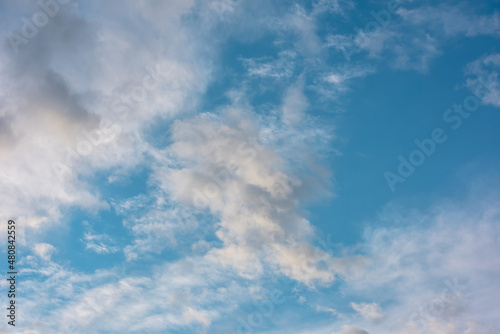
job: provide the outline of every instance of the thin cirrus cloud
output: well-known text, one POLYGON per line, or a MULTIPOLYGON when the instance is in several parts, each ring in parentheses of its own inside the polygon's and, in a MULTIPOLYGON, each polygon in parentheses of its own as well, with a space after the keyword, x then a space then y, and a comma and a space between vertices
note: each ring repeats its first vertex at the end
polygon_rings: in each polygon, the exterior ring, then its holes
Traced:
MULTIPOLYGON (((474 195, 483 192, 482 187, 476 187, 461 204, 440 203, 426 212, 409 214, 401 221, 398 216, 409 211, 389 210, 378 218, 388 227, 366 227, 364 241, 359 247, 370 261, 360 267, 361 275, 346 279, 340 291, 356 301, 348 302, 351 311, 342 312, 342 316, 331 319, 333 324, 316 327, 315 333, 375 333, 379 332, 394 333, 494 333, 495 302, 500 292, 493 284, 498 275, 498 242, 500 234, 497 223, 499 215, 496 196, 480 199, 474 195)), ((299 332, 308 333, 307 329, 299 327, 299 332)), ((316 307, 317 312, 325 312, 324 308, 316 307)))
MULTIPOLYGON (((60 8, 60 12, 28 44, 20 46, 20 52, 15 56, 9 48, 2 49, 3 100, 2 128, 7 129, 2 136, 7 142, 4 149, 2 171, 8 178, 3 179, 3 189, 12 189, 6 192, 32 194, 20 197, 6 196, 2 201, 12 214, 20 215, 33 226, 40 226, 41 222, 54 222, 60 219, 60 207, 66 205, 76 205, 91 210, 109 206, 99 199, 99 195, 86 184, 77 179, 77 175, 94 168, 102 169, 119 167, 125 170, 141 162, 141 151, 148 150, 141 140, 123 140, 128 134, 142 128, 143 120, 161 112, 166 114, 182 105, 186 98, 186 85, 195 87, 200 81, 195 84, 185 66, 166 57, 158 61, 159 54, 132 54, 137 58, 128 65, 122 55, 129 54, 137 41, 124 36, 123 31, 104 26, 99 29, 80 17, 74 3, 60 8), (170 79, 144 100, 130 108, 126 119, 111 108, 115 100, 131 94, 131 89, 139 84, 148 73, 146 66, 165 68, 175 68, 170 79), (98 128, 103 118, 109 118, 116 128, 122 129, 122 135, 107 144, 91 148, 91 154, 81 154, 79 163, 67 163, 74 160, 79 143, 87 139, 84 131, 91 132, 98 128), (37 169, 23 162, 28 156, 37 161, 37 169), (62 165, 65 172, 61 174, 53 164, 62 165), (19 168, 6 161, 19 161, 19 168)), ((145 8, 144 16, 151 15, 145 8)), ((101 13, 109 9, 105 5, 101 13)), ((143 44, 152 41, 143 39, 143 44)))
POLYGON ((314 250, 307 245, 313 232, 309 222, 300 215, 295 203, 303 184, 300 178, 286 173, 287 166, 285 161, 271 148, 260 142, 257 125, 243 113, 237 110, 229 110, 223 121, 212 115, 202 115, 193 120, 178 122, 173 126, 173 143, 171 150, 176 161, 182 164, 183 168, 160 168, 155 176, 163 182, 165 192, 172 194, 174 200, 203 209, 220 218, 216 234, 225 246, 209 252, 209 257, 225 265, 236 267, 245 277, 257 277, 263 272, 262 259, 292 278, 309 283, 313 280, 324 282, 332 281, 334 277, 326 271, 305 264, 314 250))
POLYGON ((487 54, 467 64, 465 68, 466 84, 473 93, 476 93, 477 87, 481 85, 485 86, 487 90, 484 95, 483 103, 487 105, 500 106, 500 93, 498 77, 498 71, 500 67, 500 54, 495 53, 493 54, 487 54))

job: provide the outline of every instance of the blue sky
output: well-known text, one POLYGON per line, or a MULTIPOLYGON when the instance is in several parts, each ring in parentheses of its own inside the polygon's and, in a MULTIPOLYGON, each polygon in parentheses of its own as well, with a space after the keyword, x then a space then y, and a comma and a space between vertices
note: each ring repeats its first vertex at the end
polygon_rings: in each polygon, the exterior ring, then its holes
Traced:
MULTIPOLYGON (((353 334, 490 334, 499 333, 500 173, 500 113, 500 3, 496 1, 366 1, 336 0, 294 1, 196 0, 86 1, 41 0, 0 3, 2 47, 0 51, 0 209, 2 221, 15 220, 18 228, 18 317, 15 329, 2 320, 0 333, 46 334, 57 333, 242 333, 353 334)), ((0 238, 3 257, 7 257, 7 239, 0 238)), ((8 304, 7 293, 1 293, 2 306, 8 304)), ((8 281, 1 280, 0 289, 8 291, 8 281)))

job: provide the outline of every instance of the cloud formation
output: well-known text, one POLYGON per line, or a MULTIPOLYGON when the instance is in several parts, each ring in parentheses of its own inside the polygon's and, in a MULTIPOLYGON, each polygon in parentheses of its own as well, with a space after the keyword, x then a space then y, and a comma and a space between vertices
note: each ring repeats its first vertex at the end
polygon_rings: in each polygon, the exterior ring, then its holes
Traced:
MULTIPOLYGON (((338 126, 350 127, 349 117, 360 115, 381 97, 356 94, 353 84, 408 71, 422 80, 451 43, 480 37, 492 42, 498 39, 498 14, 473 12, 467 5, 422 6, 412 1, 402 1, 391 17, 382 23, 369 10, 364 14, 381 27, 367 32, 349 29, 354 21, 366 19, 359 11, 367 8, 352 1, 325 0, 285 2, 227 0, 158 2, 153 0, 67 2, 26 42, 12 47, 12 33, 23 34, 24 17, 34 20, 41 7, 32 1, 1 3, 3 25, 0 32, 4 47, 0 53, 0 213, 20 222, 20 271, 23 276, 21 303, 23 316, 20 333, 101 333, 154 332, 233 333, 246 326, 256 331, 331 334, 405 333, 496 334, 499 269, 498 193, 482 189, 456 205, 437 203, 416 213, 411 206, 396 212, 384 211, 376 218, 361 202, 362 196, 388 199, 364 179, 346 180, 340 194, 335 179, 339 142, 357 151, 356 141, 377 143, 369 116, 358 126, 371 130, 348 139, 338 126), (355 223, 348 227, 330 223, 358 211, 371 215, 363 234, 355 223), (350 244, 326 249, 316 240, 323 229, 350 244), (277 290, 288 303, 270 304, 270 296, 277 290), (329 199, 346 194, 352 198, 336 207, 329 199), (351 97, 357 109, 338 116, 351 97)), ((466 86, 473 91, 485 80, 484 104, 500 107, 498 72, 500 56, 492 50, 480 57, 472 52, 464 67, 466 86)), ((343 171, 365 164, 376 170, 381 161, 344 162, 343 171)), ((384 130, 409 131, 393 117, 384 130)), ((387 104, 399 103, 390 91, 387 104)), ((380 160, 390 148, 380 147, 380 160)))

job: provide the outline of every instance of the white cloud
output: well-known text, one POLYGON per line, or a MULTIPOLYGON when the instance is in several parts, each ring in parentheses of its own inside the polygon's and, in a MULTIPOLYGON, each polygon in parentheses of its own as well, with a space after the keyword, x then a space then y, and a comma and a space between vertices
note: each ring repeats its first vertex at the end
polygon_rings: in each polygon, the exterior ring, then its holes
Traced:
POLYGON ((380 306, 376 303, 355 303, 353 302, 349 305, 356 311, 366 319, 372 321, 381 321, 385 317, 380 306))
POLYGON ((462 5, 443 5, 433 7, 422 7, 413 9, 399 8, 397 13, 401 20, 388 25, 389 30, 394 37, 387 42, 386 49, 395 49, 396 62, 394 67, 402 69, 413 69, 423 72, 427 71, 431 61, 442 53, 441 49, 449 39, 459 36, 472 37, 482 35, 499 37, 500 20, 497 12, 489 16, 474 14, 472 8, 462 5))
MULTIPOLYGON (((348 281, 346 288, 351 295, 376 300, 377 304, 352 304, 353 308, 370 319, 381 317, 382 313, 377 305, 381 303, 389 303, 384 309, 384 322, 372 325, 364 324, 368 331, 383 331, 389 333, 397 333, 407 331, 409 333, 430 332, 456 334, 466 331, 473 322, 481 324, 482 330, 494 318, 494 304, 500 293, 493 282, 500 276, 498 259, 495 255, 500 235, 497 222, 500 217, 498 206, 498 197, 494 196, 483 201, 475 198, 472 193, 466 205, 438 205, 427 214, 415 215, 406 215, 405 224, 391 228, 377 228, 369 230, 366 235, 367 241, 363 248, 365 253, 376 260, 358 278, 348 281), (416 226, 411 222, 424 222, 425 226, 416 226)), ((391 217, 383 217, 384 221, 391 220, 391 217)))
POLYGON ((369 31, 361 30, 353 34, 328 34, 324 47, 332 47, 343 53, 347 60, 362 59, 362 55, 367 52, 369 58, 387 62, 389 66, 404 70, 415 70, 423 73, 427 72, 433 59, 442 54, 443 47, 450 40, 457 37, 489 36, 495 38, 500 37, 499 30, 500 20, 497 12, 491 15, 481 15, 475 14, 473 9, 462 4, 452 6, 445 4, 433 7, 428 6, 413 8, 407 3, 402 3, 395 14, 391 15, 390 19, 382 27, 379 23, 377 28, 369 31))
POLYGON ((332 332, 332 334, 368 334, 370 333, 366 331, 361 329, 354 326, 348 325, 344 325, 341 330, 341 332, 332 332))
MULTIPOLYGON (((266 293, 251 286, 239 284, 234 276, 212 263, 208 263, 201 258, 186 258, 175 263, 165 264, 154 267, 151 272, 140 276, 135 275, 131 276, 117 270, 97 272, 91 275, 84 275, 65 271, 59 266, 52 264, 54 269, 51 273, 46 272, 46 278, 40 281, 26 280, 24 284, 26 291, 36 290, 35 300, 23 301, 23 305, 30 316, 25 318, 24 325, 31 326, 48 334, 72 331, 87 333, 137 331, 160 331, 198 328, 203 331, 219 318, 234 311, 237 306, 234 301, 245 303, 266 293), (49 304, 58 311, 48 315, 43 312, 49 304)), ((235 320, 234 329, 238 325, 235 320)))
POLYGON ((318 269, 315 263, 307 264, 314 250, 307 244, 313 233, 310 223, 299 215, 294 203, 303 182, 291 173, 285 160, 270 146, 258 141, 259 135, 257 124, 249 116, 240 111, 232 109, 222 118, 206 113, 193 119, 175 123, 173 129, 174 143, 169 150, 179 163, 180 167, 160 167, 157 171, 157 177, 163 184, 163 189, 175 200, 200 210, 205 207, 220 220, 216 234, 225 247, 211 250, 207 255, 214 261, 237 268, 243 276, 250 277, 259 276, 262 272, 262 261, 291 277, 309 283, 315 280, 326 282, 333 280, 332 272, 318 269))
MULTIPOLYGON (((323 14, 327 13, 334 16, 341 16, 354 7, 354 3, 351 1, 327 0, 320 0, 314 2, 311 10, 306 9, 298 3, 294 3, 282 19, 271 18, 270 26, 282 33, 291 34, 295 50, 297 50, 304 58, 314 59, 315 63, 323 48, 322 41, 318 34, 318 18, 323 14)), ((280 38, 279 42, 283 42, 280 38)))
MULTIPOLYGON (((239 19, 244 10, 264 6, 264 2, 213 1, 202 4, 182 0, 159 4, 155 1, 121 2, 116 0, 91 4, 90 17, 82 18, 88 9, 74 5, 55 19, 15 57, 3 49, 0 53, 0 163, 2 191, 0 209, 35 230, 59 222, 64 206, 77 206, 92 212, 109 208, 96 187, 84 180, 98 171, 110 172, 110 183, 146 164, 154 170, 149 192, 131 199, 111 201, 115 210, 126 217, 124 224, 134 240, 123 250, 129 260, 192 241, 196 255, 146 269, 147 273, 118 273, 118 269, 82 274, 50 261, 56 247, 45 243, 35 243, 33 256, 26 256, 21 264, 26 275, 23 289, 27 297, 22 300, 27 324, 44 333, 59 333, 74 324, 85 333, 190 329, 203 331, 264 291, 259 279, 283 275, 313 287, 334 282, 336 275, 343 278, 339 286, 359 299, 377 301, 351 305, 364 319, 355 314, 349 326, 340 318, 327 328, 329 334, 341 327, 341 334, 360 334, 422 329, 410 320, 415 311, 440 302, 442 312, 428 316, 425 325, 431 331, 450 334, 480 331, 484 322, 495 317, 494 311, 499 294, 494 288, 497 280, 498 205, 474 214, 453 208, 426 215, 425 220, 437 222, 428 229, 404 227, 368 230, 361 255, 336 259, 310 245, 316 232, 299 205, 314 195, 328 196, 330 173, 320 161, 335 135, 308 114, 310 104, 303 90, 308 88, 301 78, 284 90, 283 101, 268 116, 256 115, 248 105, 235 105, 216 112, 184 117, 172 123, 172 145, 164 146, 146 140, 148 126, 197 109, 197 97, 211 80, 216 43, 205 30, 239 19), (76 148, 85 130, 95 129, 104 117, 112 118, 122 131, 106 144, 93 146, 93 152, 61 179, 53 172, 53 161, 67 161, 67 147, 76 148), (139 103, 120 107, 128 110, 127 119, 116 118, 113 103, 142 85, 149 65, 168 72, 161 85, 139 103), (217 24, 198 24, 205 21, 205 8, 217 16, 217 24), (467 286, 460 298, 447 284, 467 286), (208 234, 213 241, 198 240, 208 234), (196 32, 184 25, 187 19, 196 32)), ((284 51, 275 58, 244 59, 251 76, 288 78, 296 67, 296 57, 315 58, 324 51, 317 30, 317 16, 327 13, 341 13, 353 3, 334 1, 317 1, 309 11, 297 5, 281 19, 241 22, 239 28, 265 21, 269 24, 254 30, 273 28, 283 35, 290 33, 298 52, 284 51)), ((376 59, 392 48, 392 66, 426 71, 431 60, 440 53, 440 39, 429 32, 410 38, 395 27, 374 34, 365 49, 376 59), (399 47, 392 47, 403 39, 408 42, 399 47)), ((371 68, 351 66, 328 68, 320 64, 321 80, 338 92, 347 91, 350 80, 371 74, 371 68)), ((464 30, 447 17, 442 29, 445 36, 496 34, 488 25, 496 24, 496 15, 464 30)), ((118 247, 110 236, 88 229, 82 237, 88 249, 100 253, 118 252, 118 247)), ((469 66, 470 74, 482 73, 484 66, 498 67, 498 57, 492 54, 469 66)), ((409 25, 425 25, 421 12, 402 12, 409 25)), ((336 315, 336 309, 318 306, 315 310, 336 315)), ((329 42, 334 46, 346 40, 338 35, 329 42)), ((487 102, 497 105, 498 93, 492 94, 487 102)), ((239 34, 237 29, 226 34, 239 34)))
POLYGON ((322 299, 316 300, 317 304, 327 303, 337 309, 350 305, 355 312, 351 314, 341 312, 346 316, 332 318, 331 323, 294 325, 279 330, 322 334, 359 332, 396 334, 403 333, 413 334, 424 333, 454 334, 469 333, 493 334, 498 332, 497 301, 500 296, 500 290, 496 283, 500 277, 500 260, 497 255, 500 242, 500 211, 498 191, 490 177, 484 177, 487 181, 475 180, 466 199, 447 201, 439 201, 422 213, 405 207, 385 211, 377 219, 369 221, 364 241, 355 247, 369 259, 358 266, 360 274, 346 277, 332 295, 326 293, 322 299), (347 296, 336 303, 332 303, 332 296, 347 296), (370 303, 348 303, 352 300, 370 300, 370 303))
POLYGON ((307 99, 304 93, 304 82, 301 77, 298 81, 287 89, 283 101, 282 112, 283 118, 283 122, 286 127, 296 126, 305 119, 305 113, 309 106, 307 99))
POLYGON ((355 7, 355 3, 351 1, 347 0, 318 0, 313 3, 313 9, 312 14, 317 15, 321 14, 325 12, 340 14, 344 14, 351 9, 355 7))
POLYGON ((44 260, 50 260, 51 257, 57 250, 54 246, 46 243, 38 243, 34 245, 33 249, 36 255, 38 256, 44 260))
POLYGON ((296 54, 294 51, 289 50, 287 51, 281 51, 276 59, 268 57, 252 58, 245 58, 241 59, 247 69, 250 76, 254 76, 264 78, 273 78, 278 79, 291 77, 293 73, 296 54))
MULTIPOLYGON (((76 5, 61 6, 60 12, 28 43, 21 46, 18 55, 5 47, 0 54, 1 89, 0 100, 2 107, 0 118, 0 164, 3 176, 0 180, 3 191, 0 199, 2 211, 23 222, 22 226, 39 228, 61 220, 60 211, 64 206, 78 206, 91 211, 109 208, 108 204, 101 200, 97 190, 82 180, 81 176, 93 175, 96 170, 109 170, 113 168, 128 171, 142 162, 149 147, 142 136, 138 134, 157 117, 170 117, 195 104, 194 95, 205 87, 210 70, 208 58, 198 59, 194 48, 178 47, 194 40, 179 18, 190 10, 190 1, 170 2, 168 6, 168 20, 153 9, 151 0, 134 4, 120 4, 111 8, 110 2, 98 4, 90 24, 83 18, 76 5), (148 74, 147 66, 170 70, 170 75, 164 79, 160 87, 148 93, 145 99, 128 107, 122 102, 119 115, 128 110, 126 120, 116 116, 116 100, 138 92, 148 74), (108 118, 115 129, 121 129, 121 133, 107 143, 95 145, 89 143, 83 131, 99 130, 101 121, 108 118), (128 28, 120 18, 133 12, 136 20, 147 19, 151 24, 138 30, 128 28), (85 140, 92 153, 79 155, 68 150, 77 151, 85 140), (154 36, 159 31, 163 31, 163 42, 159 42, 154 36), (71 172, 59 175, 54 167, 71 172), (71 163, 76 157, 79 163, 71 163), (112 9, 113 15, 107 16, 112 9)), ((21 10, 13 4, 10 11, 21 10)), ((27 10, 40 9, 35 6, 27 10)))
POLYGON ((82 240, 85 244, 85 248, 94 252, 98 254, 104 254, 115 253, 120 249, 113 245, 113 241, 108 235, 104 234, 96 234, 92 231, 85 231, 84 236, 82 240))
POLYGON ((130 230, 134 236, 134 240, 132 244, 125 247, 124 252, 127 259, 132 260, 137 259, 146 253, 153 253, 160 254, 166 247, 171 249, 182 247, 190 243, 197 232, 203 231, 204 227, 199 224, 196 218, 187 208, 176 204, 166 198, 166 194, 158 191, 152 193, 149 197, 142 195, 136 197, 113 205, 124 217, 123 225, 130 230))
POLYGON ((422 7, 414 9, 399 8, 398 13, 405 20, 414 25, 425 26, 438 32, 443 34, 448 37, 459 35, 464 35, 470 37, 481 35, 485 35, 500 36, 500 17, 497 12, 490 15, 475 15, 472 8, 461 5, 442 5, 435 7, 422 7))
MULTIPOLYGON (((426 72, 432 60, 441 54, 441 41, 432 34, 419 30, 415 31, 412 26, 407 26, 407 22, 397 22, 390 22, 388 26, 371 32, 359 31, 353 38, 353 42, 342 41, 337 38, 333 40, 333 46, 341 50, 350 57, 364 51, 368 52, 368 57, 388 61, 390 66, 402 70, 415 70, 421 72, 426 72)), ((331 40, 328 45, 332 44, 331 40)))
POLYGON ((483 96, 482 101, 483 103, 492 105, 500 108, 500 83, 498 78, 500 67, 500 54, 494 54, 485 55, 467 65, 465 69, 465 75, 467 76, 466 83, 467 87, 471 90, 471 92, 477 96, 483 96))
POLYGON ((317 56, 321 49, 321 41, 317 34, 317 27, 315 17, 307 12, 304 8, 297 4, 296 4, 292 12, 287 15, 286 19, 281 22, 282 26, 287 30, 293 32, 296 38, 295 47, 300 53, 307 57, 317 56))
POLYGON ((324 76, 324 81, 332 86, 333 89, 330 94, 337 96, 341 93, 348 91, 350 88, 351 82, 353 79, 366 77, 376 71, 372 68, 368 67, 352 66, 339 66, 338 68, 324 76))

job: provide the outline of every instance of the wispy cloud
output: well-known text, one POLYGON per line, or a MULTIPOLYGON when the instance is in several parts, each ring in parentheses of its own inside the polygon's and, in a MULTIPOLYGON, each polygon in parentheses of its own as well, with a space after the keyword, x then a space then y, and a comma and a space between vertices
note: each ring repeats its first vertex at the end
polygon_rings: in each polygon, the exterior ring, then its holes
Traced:
POLYGON ((278 79, 291 77, 293 73, 294 67, 294 59, 296 55, 294 51, 283 51, 279 54, 277 59, 271 59, 266 57, 262 58, 256 58, 242 59, 243 63, 244 63, 248 70, 249 75, 253 76, 262 77, 269 77, 278 79))
POLYGON ((500 54, 494 54, 485 55, 478 59, 468 64, 465 69, 466 81, 466 85, 473 93, 478 94, 483 97, 482 101, 483 103, 495 106, 500 106, 500 83, 498 78, 500 67, 500 54))
POLYGON ((445 4, 435 7, 421 7, 413 9, 409 9, 401 8, 398 12, 405 20, 416 26, 424 26, 448 37, 454 37, 458 35, 464 35, 470 37, 481 35, 489 35, 497 37, 500 36, 500 15, 496 12, 490 15, 481 15, 474 13, 474 9, 466 5, 454 5, 445 4))

